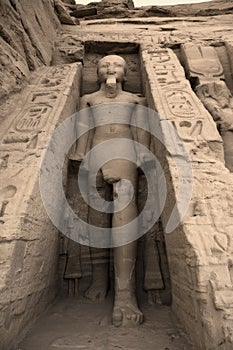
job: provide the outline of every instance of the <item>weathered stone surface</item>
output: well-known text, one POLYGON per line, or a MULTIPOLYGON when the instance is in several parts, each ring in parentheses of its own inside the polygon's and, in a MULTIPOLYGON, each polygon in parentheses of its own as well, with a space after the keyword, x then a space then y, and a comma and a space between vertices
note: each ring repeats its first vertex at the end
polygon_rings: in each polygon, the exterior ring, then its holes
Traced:
MULTIPOLYGON (((172 159, 180 159, 182 152, 181 146, 164 122, 167 118, 175 126, 191 157, 193 173, 193 193, 187 214, 181 226, 173 233, 165 236, 172 286, 173 309, 195 343, 195 349, 218 349, 231 350, 233 341, 232 306, 233 263, 232 224, 233 207, 232 200, 232 174, 224 167, 223 144, 213 119, 191 88, 180 62, 185 66, 184 57, 179 45, 190 42, 206 48, 213 45, 223 69, 214 79, 222 80, 223 76, 232 95, 231 75, 233 70, 232 51, 232 16, 201 17, 187 17, 205 8, 205 14, 211 14, 211 8, 222 14, 231 10, 232 2, 226 1, 213 2, 172 8, 172 13, 176 13, 176 18, 138 18, 118 20, 112 16, 111 7, 104 21, 90 21, 79 27, 65 27, 65 32, 56 39, 57 50, 53 58, 53 65, 63 64, 64 73, 68 81, 67 62, 83 61, 84 65, 84 80, 83 93, 93 92, 95 76, 94 67, 97 59, 108 53, 119 53, 131 61, 130 76, 126 86, 131 92, 138 93, 145 91, 150 107, 157 108, 161 116, 158 122, 169 153, 160 145, 154 144, 166 176, 169 196, 162 220, 165 226, 175 201, 179 185, 177 172, 172 159), (143 90, 139 83, 140 79, 138 57, 140 58, 143 75, 143 90)), ((33 100, 21 101, 26 96, 20 94, 13 101, 11 97, 1 109, 0 123, 6 114, 4 125, 0 129, 2 144, 0 162, 1 184, 5 183, 0 189, 0 225, 2 240, 0 245, 1 267, 0 287, 1 295, 1 333, 3 345, 8 350, 8 336, 16 337, 20 328, 20 333, 49 302, 49 295, 53 298, 55 289, 54 282, 58 273, 55 269, 58 257, 56 234, 41 205, 34 175, 38 166, 36 159, 41 146, 42 134, 37 130, 30 129, 32 125, 24 116, 35 117, 33 100), (12 129, 6 133, 11 123, 12 129), (31 173, 30 182, 26 183, 31 173)), ((2 75, 4 82, 1 95, 6 96, 16 87, 20 88, 22 80, 30 77, 30 71, 51 61, 53 39, 46 40, 56 34, 54 29, 60 25, 53 11, 38 17, 40 21, 50 19, 48 26, 43 22, 46 29, 37 45, 38 36, 42 31, 31 11, 35 8, 41 13, 41 0, 34 4, 29 11, 25 1, 1 2, 1 44, 3 49, 1 53, 2 75), (21 10, 13 11, 17 4, 30 17, 22 20, 27 24, 21 25, 21 10), (36 28, 36 35, 32 29, 29 39, 26 28, 30 18, 36 28)), ((71 90, 59 89, 60 72, 57 66, 51 78, 44 77, 43 84, 35 80, 34 87, 39 86, 39 90, 34 90, 38 120, 34 123, 38 128, 51 126, 50 132, 55 127, 51 121, 55 100, 66 98, 66 106, 76 104, 67 100, 71 90)), ((141 17, 146 9, 130 10, 117 7, 121 17, 141 17)), ((206 79, 211 61, 201 66, 206 79)), ((85 264, 86 276, 90 277, 90 265, 85 264)), ((197 75, 203 85, 200 94, 205 87, 201 73, 197 75)), ((207 88, 211 91, 216 88, 209 84, 207 88)), ((64 255, 63 251, 63 268, 60 273, 64 275, 64 255)), ((50 75, 50 69, 44 73, 50 75)))
POLYGON ((215 79, 219 79, 224 80, 224 75, 223 68, 214 47, 192 44, 194 43, 188 43, 183 45, 181 49, 183 54, 183 58, 185 62, 185 66, 188 76, 191 81, 194 80, 193 84, 196 86, 202 82, 211 81, 215 79))
POLYGON ((74 36, 67 34, 62 34, 61 37, 55 44, 55 49, 53 57, 53 63, 54 65, 71 63, 79 62, 83 62, 84 56, 84 46, 82 40, 78 39, 77 40, 74 36))
MULTIPOLYGON (((197 331, 196 340, 197 349, 207 349, 212 342, 214 350, 225 336, 223 329, 219 329, 219 317, 225 329, 231 329, 231 322, 224 317, 225 312, 232 308, 228 290, 232 288, 232 282, 229 275, 228 258, 232 253, 232 247, 228 225, 233 226, 230 217, 232 210, 232 201, 227 195, 228 191, 232 192, 231 176, 223 164, 223 150, 220 137, 210 115, 203 107, 196 97, 185 77, 184 73, 172 51, 157 48, 152 46, 142 51, 142 59, 144 64, 148 91, 151 95, 149 102, 151 107, 156 107, 161 117, 161 128, 165 144, 172 153, 172 157, 181 157, 181 148, 174 140, 163 122, 164 116, 174 124, 189 151, 193 166, 193 192, 190 207, 191 212, 185 217, 182 225, 171 234, 165 236, 173 290, 173 308, 188 332, 197 331), (215 299, 217 309, 225 310, 224 312, 218 311, 217 316, 211 305, 215 299), (202 303, 196 294, 200 290, 203 294, 202 303), (209 283, 213 278, 212 287, 215 294, 214 300, 209 283), (212 143, 219 143, 220 148, 212 148, 212 143), (198 266, 198 276, 195 277, 195 266, 198 266), (199 317, 207 312, 211 317, 199 317), (198 329, 205 333, 201 338, 198 329), (200 167, 195 167, 198 162, 200 167), (188 109, 184 106, 188 104, 188 109), (172 96, 176 96, 173 100, 172 96)), ((169 186, 170 200, 177 187, 174 170, 167 157, 167 176, 172 176, 175 187, 169 186)), ((164 224, 170 215, 171 204, 166 207, 161 218, 164 224)), ((226 345, 226 349, 231 349, 232 343, 229 336, 226 345)), ((155 144, 158 151, 159 144, 155 144)))
POLYGON ((65 5, 62 1, 63 0, 54 0, 54 3, 57 14, 59 19, 62 24, 74 25, 79 24, 79 23, 74 20, 70 15, 68 10, 67 9, 65 5))
POLYGON ((77 18, 89 17, 92 16, 97 15, 97 8, 95 7, 89 7, 87 8, 81 9, 77 8, 77 9, 71 12, 71 16, 73 16, 77 18))
POLYGON ((22 0, 16 1, 2 0, 0 8, 0 17, 1 21, 0 30, 0 44, 1 48, 0 69, 0 98, 6 97, 10 92, 21 89, 21 83, 29 78, 29 71, 50 63, 52 58, 53 45, 59 25, 59 22, 55 14, 50 1, 44 2, 40 0, 36 2, 32 5, 28 6, 28 1, 22 0))
POLYGON ((101 5, 101 6, 105 7, 109 7, 116 6, 125 7, 131 10, 134 9, 134 5, 133 0, 102 0, 101 5))
POLYGON ((62 1, 66 4, 72 5, 76 5, 76 1, 74 0, 64 0, 62 1))
POLYGON ((219 131, 224 143, 224 151, 226 167, 233 173, 233 152, 232 154, 233 146, 233 101, 231 93, 225 82, 224 71, 221 63, 218 58, 217 53, 214 47, 205 47, 188 43, 183 45, 182 45, 187 75, 192 83, 196 93, 208 111, 209 111, 217 125, 219 131))
MULTIPOLYGON (((92 2, 86 7, 95 6, 98 10, 98 18, 113 18, 117 15, 118 18, 137 17, 152 17, 156 16, 161 17, 171 17, 194 16, 211 16, 227 14, 231 14, 233 10, 231 1, 225 0, 211 1, 211 5, 209 5, 209 2, 205 2, 196 4, 186 4, 171 6, 146 6, 138 8, 135 8, 131 0, 103 0, 99 2, 92 2), (111 14, 110 8, 115 11, 111 14)), ((76 5, 81 8, 85 7, 81 5, 76 5)))
POLYGON ((194 16, 206 16, 221 15, 225 14, 232 13, 233 10, 231 1, 227 0, 219 0, 215 1, 209 1, 201 3, 196 3, 192 4, 171 6, 166 6, 166 8, 169 8, 177 14, 177 15, 182 16, 187 16, 185 15, 194 16))
POLYGON ((38 176, 42 154, 51 135, 56 126, 63 120, 74 113, 79 96, 79 87, 81 76, 81 64, 77 63, 72 65, 60 66, 42 69, 30 83, 23 96, 25 108, 14 112, 13 123, 5 129, 5 136, 0 145, 0 158, 4 159, 8 154, 8 161, 0 170, 1 215, 0 219, 1 233, 1 252, 4 247, 5 253, 1 255, 0 302, 1 314, 0 323, 1 343, 2 349, 7 349, 14 345, 18 337, 24 335, 31 321, 37 317, 40 312, 56 297, 58 242, 58 233, 51 223, 44 210, 39 191, 38 176))
POLYGON ((134 10, 134 5, 132 0, 103 0, 99 2, 92 2, 90 3, 86 6, 80 5, 76 5, 76 10, 72 12, 71 11, 71 15, 76 17, 79 18, 83 18, 88 19, 89 17, 98 19, 101 18, 125 18, 133 16, 133 14, 136 14, 136 11, 132 11, 134 10))
POLYGON ((163 17, 163 16, 167 17, 171 16, 175 17, 176 15, 175 10, 174 13, 171 9, 158 6, 148 6, 143 9, 143 14, 142 12, 141 17, 151 17, 156 16, 163 17))
POLYGON ((95 305, 83 299, 71 298, 60 300, 57 304, 52 306, 46 316, 37 323, 36 327, 33 327, 31 334, 20 344, 20 348, 27 350, 41 350, 41 343, 45 349, 70 349, 75 350, 86 349, 90 350, 99 349, 114 350, 118 348, 129 350, 138 349, 155 350, 155 343, 158 349, 164 349, 195 350, 181 335, 177 327, 172 321, 172 316, 167 307, 158 307, 154 308, 155 313, 151 313, 152 307, 145 307, 145 311, 147 323, 138 328, 130 328, 122 330, 121 328, 115 328, 110 325, 111 313, 111 300, 107 300, 99 305, 95 305), (56 332, 57 328, 63 331, 58 334, 56 332), (82 321, 88 317, 88 323, 82 321), (39 343, 37 339, 41 339, 39 343))

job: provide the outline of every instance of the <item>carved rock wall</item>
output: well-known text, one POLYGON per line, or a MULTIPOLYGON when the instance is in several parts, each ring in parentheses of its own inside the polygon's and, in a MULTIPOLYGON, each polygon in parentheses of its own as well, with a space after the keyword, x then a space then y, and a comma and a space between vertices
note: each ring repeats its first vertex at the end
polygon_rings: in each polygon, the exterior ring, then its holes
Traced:
MULTIPOLYGON (((0 246, 0 263, 1 267, 0 278, 0 319, 1 349, 10 349, 25 333, 31 323, 54 299, 57 293, 58 242, 59 236, 44 209, 40 194, 38 177, 43 151, 46 147, 52 133, 60 122, 75 112, 79 96, 81 73, 81 63, 71 65, 41 68, 30 82, 22 98, 22 105, 8 118, 8 128, 5 124, 5 134, 0 145, 0 218, 1 241, 0 246)), ((57 207, 62 211, 62 203, 57 203, 57 207)))
MULTIPOLYGON (((188 211, 181 225, 174 231, 165 235, 172 285, 173 309, 188 333, 191 335, 197 349, 219 349, 230 350, 232 346, 232 298, 233 294, 232 273, 232 255, 233 251, 232 240, 232 176, 224 165, 223 148, 222 141, 212 118, 196 96, 193 91, 175 54, 169 49, 163 49, 149 44, 142 49, 142 60, 144 68, 145 90, 148 97, 150 107, 158 109, 159 114, 158 125, 161 129, 161 133, 167 152, 155 141, 155 149, 166 174, 169 198, 162 215, 162 220, 165 228, 171 213, 172 209, 179 195, 182 195, 181 204, 186 194, 179 194, 178 173, 174 166, 174 161, 182 162, 183 154, 183 144, 179 142, 172 131, 168 126, 167 120, 175 126, 180 137, 189 153, 192 166, 192 179, 184 176, 182 182, 192 185, 193 189, 188 211), (162 154, 166 154, 164 159, 162 154)), ((189 166, 184 160, 183 166, 189 166)), ((178 213, 183 212, 180 207, 178 213)))
MULTIPOLYGON (((192 22, 190 37, 181 30, 178 38, 160 22, 167 32, 159 30, 157 34, 140 29, 116 33, 116 27, 98 32, 90 29, 84 35, 79 28, 77 34, 71 34, 67 43, 60 48, 61 62, 68 55, 70 62, 83 60, 83 42, 87 41, 124 42, 127 46, 129 41, 142 44, 141 54, 144 80, 144 88, 150 107, 157 108, 162 118, 158 120, 165 143, 172 152, 166 153, 156 144, 159 153, 167 155, 160 159, 168 180, 169 201, 163 214, 163 226, 165 227, 177 194, 177 175, 172 158, 180 159, 180 146, 165 127, 165 119, 171 121, 176 128, 191 156, 193 173, 193 193, 188 213, 182 225, 171 234, 165 235, 172 282, 173 308, 183 325, 196 343, 197 350, 210 349, 231 350, 233 341, 232 300, 233 269, 232 224, 233 207, 232 200, 232 176, 224 165, 223 145, 214 121, 192 90, 181 66, 173 52, 165 48, 168 44, 172 47, 189 39, 197 40, 204 35, 194 31, 192 22)), ((0 203, 0 228, 3 239, 0 244, 1 269, 0 288, 0 332, 3 349, 8 349, 16 338, 51 300, 55 295, 57 252, 57 234, 47 218, 40 200, 36 175, 38 171, 41 152, 62 112, 67 116, 75 109, 75 101, 79 86, 79 67, 67 65, 65 67, 48 68, 38 72, 37 80, 32 81, 22 103, 26 107, 19 107, 9 118, 7 127, 0 131, 3 136, 0 159, 0 192, 2 201, 0 203), (42 116, 52 118, 58 112, 54 120, 50 119, 48 125, 42 116), (62 75, 61 70, 66 73, 66 84, 62 75), (59 89, 60 78, 63 82, 59 89)), ((39 0, 29 7, 27 1, 1 0, 1 9, 0 42, 1 46, 0 97, 6 96, 28 78, 31 70, 50 63, 52 52, 52 42, 59 24, 50 2, 39 0), (40 12, 42 16, 35 16, 40 12)), ((220 38, 225 41, 231 70, 228 74, 229 82, 233 71, 232 50, 233 45, 230 37, 220 38)), ((212 2, 211 6, 225 6, 225 11, 231 11, 229 1, 212 2)), ((174 21, 174 27, 179 26, 174 21)))
POLYGON ((54 10, 51 0, 47 1, 39 0, 32 3, 27 0, 1 0, 0 9, 0 49, 1 53, 0 58, 0 99, 6 96, 13 91, 19 90, 23 82, 29 78, 29 72, 44 65, 49 65, 52 59, 53 45, 60 24, 54 10))
MULTIPOLYGON (((166 243, 172 287, 172 302, 173 308, 181 323, 193 340, 196 349, 204 350, 217 349, 228 350, 232 349, 232 294, 232 270, 232 257, 233 253, 232 240, 232 176, 224 164, 224 154, 223 143, 213 118, 195 94, 174 51, 165 47, 168 45, 177 46, 177 41, 189 41, 189 37, 183 37, 181 33, 179 39, 169 33, 161 34, 147 33, 141 31, 135 34, 132 29, 130 34, 116 33, 114 26, 114 31, 103 32, 83 31, 73 34, 64 33, 62 41, 69 39, 63 49, 68 52, 73 45, 69 44, 71 35, 75 41, 82 40, 85 47, 87 42, 96 42, 99 48, 106 54, 106 43, 115 48, 115 52, 121 54, 125 51, 116 51, 119 43, 134 43, 140 44, 141 67, 143 74, 144 92, 150 107, 159 111, 160 116, 157 120, 157 124, 164 142, 169 152, 159 144, 155 142, 156 155, 163 167, 167 179, 168 199, 162 218, 163 227, 166 228, 166 224, 176 201, 179 187, 177 170, 173 161, 182 160, 183 146, 167 126, 167 120, 175 127, 189 154, 193 174, 192 179, 183 177, 184 183, 192 185, 193 189, 191 201, 182 224, 172 234, 165 234, 166 243)), ((232 74, 230 70, 232 43, 228 39, 226 45, 229 61, 227 65, 228 77, 232 74)))

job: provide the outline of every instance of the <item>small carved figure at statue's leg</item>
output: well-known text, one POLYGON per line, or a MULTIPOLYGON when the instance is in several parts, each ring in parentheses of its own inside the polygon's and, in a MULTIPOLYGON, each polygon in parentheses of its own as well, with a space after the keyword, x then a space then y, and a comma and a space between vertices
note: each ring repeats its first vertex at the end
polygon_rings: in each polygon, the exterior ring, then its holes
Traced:
POLYGON ((109 250, 107 249, 103 249, 91 248, 92 273, 92 279, 90 287, 89 287, 85 293, 85 297, 93 301, 101 301, 105 299, 107 294, 109 282, 108 280, 109 270, 109 250))
MULTIPOLYGON (((137 254, 137 247, 136 234, 132 243, 114 248, 114 260, 115 282, 115 293, 114 306, 112 318, 113 324, 118 327, 121 326, 136 326, 143 322, 143 313, 139 310, 136 298, 135 271, 136 258, 137 254)), ((114 212, 113 218, 112 227, 120 227, 133 221, 137 216, 137 208, 134 194, 133 200, 128 204, 126 208, 119 212, 114 212)), ((122 202, 127 203, 130 195, 128 192, 131 190, 131 186, 127 192, 126 184, 121 181, 113 185, 115 195, 122 206, 122 202), (121 183, 123 187, 121 190, 121 183)), ((136 176, 131 179, 129 179, 136 190, 136 176)), ((135 233, 137 230, 137 222, 131 228, 135 233)))
POLYGON ((150 305, 157 304, 161 305, 162 303, 160 295, 160 290, 164 289, 164 283, 160 263, 160 258, 156 240, 158 239, 160 227, 158 221, 149 232, 145 236, 144 262, 145 266, 144 288, 147 292, 148 298, 148 302, 150 305))
POLYGON ((78 296, 79 291, 78 288, 79 280, 82 276, 81 260, 81 250, 80 245, 76 242, 72 240, 69 239, 67 243, 67 259, 66 266, 64 274, 64 278, 68 281, 68 295, 72 297, 74 296, 78 296))
MULTIPOLYGON (((85 297, 93 301, 100 301, 104 300, 107 294, 108 289, 109 285, 109 249, 90 248, 92 267, 92 279, 91 284, 85 293, 85 297)), ((94 209, 90 205, 89 210, 89 223, 99 227, 108 228, 110 227, 110 215, 104 212, 100 212, 94 209)), ((110 185, 103 180, 102 172, 99 172, 97 176, 94 178, 94 182, 93 186, 96 186, 99 193, 101 197, 107 201, 111 200, 112 194, 112 190, 110 185)), ((92 188, 91 185, 93 182, 92 174, 89 175, 90 189, 90 196, 92 188)))

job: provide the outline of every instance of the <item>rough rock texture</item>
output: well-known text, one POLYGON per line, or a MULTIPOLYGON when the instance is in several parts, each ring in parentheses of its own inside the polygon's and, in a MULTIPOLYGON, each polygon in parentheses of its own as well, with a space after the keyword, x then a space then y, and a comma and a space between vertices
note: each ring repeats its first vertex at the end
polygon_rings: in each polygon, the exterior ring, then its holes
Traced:
POLYGON ((170 17, 193 16, 211 16, 218 15, 229 14, 233 13, 233 9, 232 2, 228 0, 222 0, 192 4, 184 5, 186 4, 171 6, 143 6, 139 8, 135 8, 133 2, 130 0, 103 0, 99 2, 91 2, 86 6, 77 4, 77 8, 84 9, 91 7, 95 7, 97 10, 97 15, 93 17, 93 13, 85 16, 86 19, 90 18, 97 18, 101 19, 106 18, 124 18, 147 17, 152 17, 156 16, 161 17, 170 17))
POLYGON ((162 17, 167 17, 171 16, 174 17, 177 15, 176 11, 173 11, 169 8, 157 6, 150 6, 146 7, 141 9, 143 10, 139 10, 140 14, 139 16, 144 17, 151 17, 155 16, 162 17))
POLYGON ((21 83, 29 77, 29 72, 41 66, 50 64, 53 50, 53 43, 58 29, 60 25, 53 8, 51 1, 45 1, 39 0, 29 5, 27 0, 22 0, 18 1, 2 0, 0 6, 0 49, 1 53, 0 62, 0 99, 5 96, 21 87, 21 83))
POLYGON ((89 17, 95 15, 97 15, 97 8, 95 7, 79 8, 78 7, 70 13, 72 17, 73 16, 77 18, 89 17))
POLYGON ((218 15, 229 14, 233 13, 233 6, 231 1, 227 0, 219 0, 215 1, 212 1, 200 3, 185 5, 167 6, 178 15, 201 16, 207 16, 218 15))
MULTIPOLYGON (((81 63, 70 65, 44 68, 39 69, 21 96, 18 106, 7 118, 5 126, 1 125, 1 129, 5 133, 1 135, 0 154, 0 194, 1 198, 0 221, 1 236, 0 251, 1 274, 0 279, 0 332, 1 336, 0 345, 1 350, 9 349, 23 336, 33 320, 54 300, 57 294, 57 282, 58 276, 57 271, 58 249, 58 232, 51 222, 46 213, 41 200, 38 175, 41 163, 42 156, 53 131, 61 121, 75 112, 78 99, 81 74, 81 63)), ((62 203, 56 204, 62 211, 62 203)))
MULTIPOLYGON (((233 251, 232 228, 233 202, 232 173, 225 166, 223 141, 211 114, 195 88, 196 71, 190 74, 181 46, 191 42, 215 50, 223 69, 219 79, 224 80, 232 96, 233 90, 232 76, 233 66, 232 16, 225 14, 232 11, 231 1, 219 1, 188 6, 166 7, 175 17, 138 18, 151 8, 129 10, 125 8, 121 16, 139 16, 135 18, 119 20, 110 18, 115 10, 109 10, 106 20, 81 21, 81 26, 64 26, 61 35, 56 37, 56 33, 59 23, 50 2, 39 0, 29 7, 26 0, 12 1, 2 0, 0 10, 1 17, 0 34, 1 53, 0 96, 6 97, 27 79, 31 81, 24 93, 11 96, 1 108, 0 123, 0 222, 1 236, 0 251, 1 267, 0 290, 0 337, 2 350, 8 350, 11 346, 56 295, 55 287, 58 274, 56 267, 58 255, 58 234, 45 214, 39 194, 37 177, 42 151, 57 123, 74 111, 78 100, 81 64, 74 63, 79 61, 84 63, 82 93, 93 92, 96 88, 96 58, 111 53, 123 54, 131 63, 126 89, 146 96, 149 106, 158 110, 160 115, 157 120, 167 151, 155 142, 155 152, 161 162, 167 180, 169 197, 161 219, 164 228, 179 193, 178 173, 173 161, 182 161, 183 143, 188 151, 193 172, 193 191, 187 214, 181 225, 172 234, 165 234, 166 244, 172 287, 172 308, 194 343, 197 350, 233 350, 233 251), (177 140, 167 127, 166 120, 170 121, 181 137, 177 140), (31 79, 30 70, 38 69, 35 79, 31 79), (57 37, 55 54, 52 58, 53 43, 57 37), (214 11, 222 16, 212 17, 214 11), (50 64, 51 60, 54 67, 41 67, 50 64)), ((182 183, 189 183, 190 177, 182 177, 182 183)), ((232 110, 230 104, 223 107, 232 110)))
POLYGON ((196 350, 192 345, 185 341, 172 320, 172 316, 168 307, 164 306, 154 306, 152 311, 151 306, 145 305, 143 310, 146 316, 146 322, 138 328, 117 328, 111 326, 111 301, 110 299, 98 304, 93 304, 84 299, 71 298, 61 300, 49 310, 47 314, 35 324, 32 331, 18 347, 22 350, 52 350, 56 349, 63 350, 81 349, 88 350, 114 350, 118 349, 125 350, 156 350, 196 350), (88 316, 88 322, 82 322, 88 316), (58 327, 63 332, 57 333, 58 327))
POLYGON ((77 11, 70 12, 72 16, 73 15, 79 18, 84 17, 87 19, 90 18, 123 18, 132 17, 135 13, 136 15, 137 11, 133 11, 134 9, 134 4, 132 0, 103 0, 99 2, 92 2, 87 5, 88 6, 81 5, 77 5, 77 11), (82 15, 79 16, 79 10, 81 14, 82 10, 83 11, 82 15), (94 9, 96 9, 96 13, 94 13, 94 9), (90 11, 89 13, 87 12, 90 11))
POLYGON ((110 7, 115 5, 120 6, 127 8, 131 10, 132 9, 134 9, 134 5, 133 0, 102 0, 102 3, 103 7, 107 7, 111 6, 110 7))
POLYGON ((72 5, 76 5, 76 1, 74 0, 64 0, 62 1, 66 4, 72 5))
POLYGON ((54 0, 54 3, 57 14, 59 19, 62 24, 66 24, 71 25, 79 24, 79 22, 76 22, 70 15, 68 10, 65 5, 62 0, 54 0))

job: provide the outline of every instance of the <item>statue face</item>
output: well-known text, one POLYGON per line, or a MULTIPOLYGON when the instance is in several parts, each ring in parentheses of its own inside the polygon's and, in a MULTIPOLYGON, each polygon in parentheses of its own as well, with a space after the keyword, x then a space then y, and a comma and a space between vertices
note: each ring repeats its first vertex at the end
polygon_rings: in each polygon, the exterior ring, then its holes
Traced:
POLYGON ((125 60, 121 57, 116 55, 108 55, 110 56, 106 56, 99 61, 97 71, 98 76, 99 80, 100 83, 105 82, 109 76, 113 76, 115 77, 117 82, 122 82, 126 80, 126 64, 125 60))

